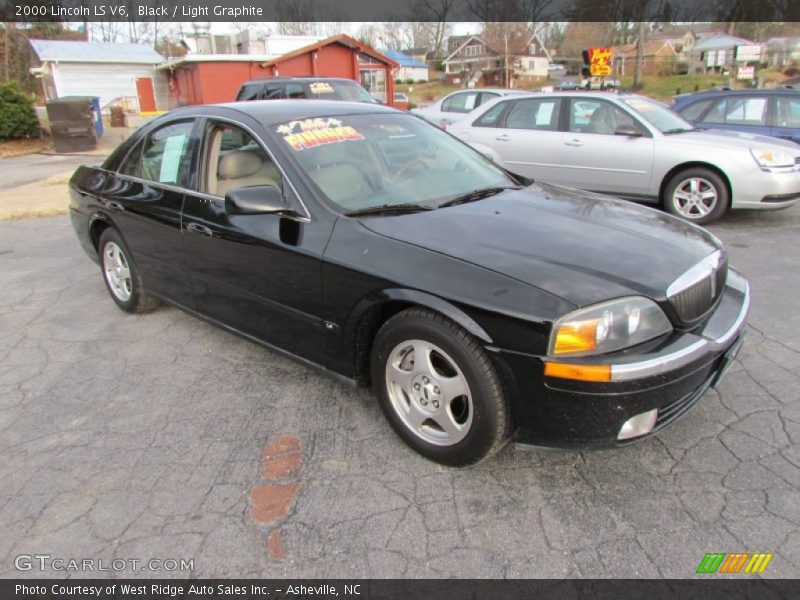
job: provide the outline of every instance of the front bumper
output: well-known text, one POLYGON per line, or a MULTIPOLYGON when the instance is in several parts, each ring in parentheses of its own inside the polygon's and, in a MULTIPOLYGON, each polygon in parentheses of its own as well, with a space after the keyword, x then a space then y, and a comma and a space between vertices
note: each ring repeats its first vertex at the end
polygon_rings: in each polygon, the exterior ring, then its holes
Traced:
MULTIPOLYGON (((670 424, 686 413, 719 378, 728 365, 742 338, 750 303, 749 286, 743 277, 731 269, 723 295, 714 311, 704 324, 689 332, 676 332, 670 339, 654 341, 604 358, 604 362, 612 364, 612 382, 588 382, 544 376, 544 361, 543 357, 500 351, 494 356, 509 389, 519 443, 532 446, 569 449, 616 447, 642 439, 670 424), (624 423, 647 411, 656 411, 652 428, 647 434, 619 440, 624 423)), ((575 363, 588 362, 587 359, 575 359, 575 363)))
POLYGON ((800 196, 800 171, 780 172, 767 172, 757 169, 750 173, 735 177, 732 182, 732 208, 753 209, 776 209, 785 208, 794 204, 800 196))

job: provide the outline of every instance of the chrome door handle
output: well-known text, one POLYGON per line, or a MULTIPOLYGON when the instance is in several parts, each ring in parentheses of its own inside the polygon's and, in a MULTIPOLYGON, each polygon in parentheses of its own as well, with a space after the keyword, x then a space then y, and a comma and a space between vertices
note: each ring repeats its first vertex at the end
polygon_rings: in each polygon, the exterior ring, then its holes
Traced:
POLYGON ((565 145, 574 147, 578 147, 583 146, 583 142, 577 139, 572 139, 574 140, 567 141, 566 140, 565 145))
POLYGON ((500 141, 509 141, 510 139, 509 135, 505 134, 502 134, 495 137, 495 140, 500 141))
POLYGON ((186 230, 204 237, 212 237, 213 233, 211 229, 203 225, 196 223, 190 223, 186 225, 186 230))
POLYGON ((110 210, 114 212, 122 212, 125 210, 123 205, 118 202, 114 201, 108 201, 105 205, 108 210, 110 210))

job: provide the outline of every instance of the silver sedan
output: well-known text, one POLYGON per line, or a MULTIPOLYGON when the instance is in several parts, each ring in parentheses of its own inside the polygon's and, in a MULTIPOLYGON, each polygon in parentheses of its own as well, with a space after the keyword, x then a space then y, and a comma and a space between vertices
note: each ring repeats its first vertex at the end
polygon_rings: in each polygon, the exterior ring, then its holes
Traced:
POLYGON ((508 170, 530 178, 644 202, 661 204, 670 212, 700 224, 716 220, 730 208, 775 209, 791 206, 800 196, 800 145, 767 137, 727 131, 700 130, 658 102, 642 96, 624 93, 579 93, 532 94, 497 99, 483 105, 448 127, 448 131, 465 141, 508 170))

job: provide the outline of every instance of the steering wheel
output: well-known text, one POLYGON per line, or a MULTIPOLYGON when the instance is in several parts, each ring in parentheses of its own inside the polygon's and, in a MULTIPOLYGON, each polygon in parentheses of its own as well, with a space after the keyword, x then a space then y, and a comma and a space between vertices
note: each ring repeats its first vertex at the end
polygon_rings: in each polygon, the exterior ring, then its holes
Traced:
POLYGON ((426 170, 430 169, 429 165, 420 157, 414 157, 401 166, 399 170, 393 175, 388 178, 392 182, 396 182, 405 171, 415 164, 419 164, 423 166, 426 170))

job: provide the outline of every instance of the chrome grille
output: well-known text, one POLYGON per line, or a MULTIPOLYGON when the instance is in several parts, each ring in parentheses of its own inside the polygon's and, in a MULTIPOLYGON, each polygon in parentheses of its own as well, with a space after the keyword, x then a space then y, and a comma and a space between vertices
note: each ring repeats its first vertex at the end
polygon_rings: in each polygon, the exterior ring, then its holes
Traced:
POLYGON ((716 268, 710 268, 700 280, 672 294, 668 298, 679 320, 684 324, 691 324, 703 317, 716 303, 723 291, 726 281, 728 268, 727 259, 721 256, 720 260, 716 268))

